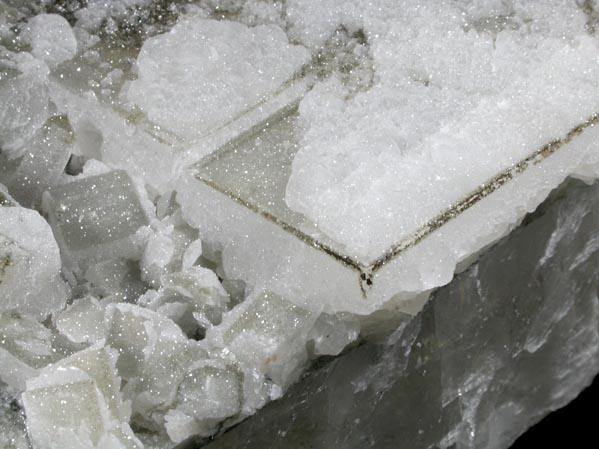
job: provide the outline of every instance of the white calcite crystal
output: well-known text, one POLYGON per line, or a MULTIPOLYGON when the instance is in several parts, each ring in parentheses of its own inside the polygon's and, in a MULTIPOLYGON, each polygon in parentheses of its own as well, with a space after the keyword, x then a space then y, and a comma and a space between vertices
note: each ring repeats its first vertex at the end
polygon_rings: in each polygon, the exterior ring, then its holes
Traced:
POLYGON ((38 205, 41 200, 42 193, 52 186, 61 182, 64 171, 72 152, 72 133, 66 129, 67 125, 64 120, 56 119, 47 122, 28 144, 22 155, 17 169, 8 176, 6 183, 22 205, 29 207, 38 205))
POLYGON ((215 432, 218 423, 240 412, 242 404, 242 383, 243 375, 238 368, 213 361, 202 361, 191 366, 189 371, 179 386, 174 409, 170 410, 166 416, 166 430, 173 441, 180 442, 193 435, 210 436, 215 432))
POLYGON ((130 411, 122 399, 119 389, 120 380, 117 376, 115 367, 116 351, 108 349, 91 347, 44 369, 38 377, 27 382, 27 391, 22 395, 27 417, 27 428, 34 449, 94 449, 101 448, 142 449, 143 445, 134 435, 128 423, 130 411))
POLYGON ((262 373, 282 387, 295 376, 307 358, 306 348, 307 334, 314 324, 316 316, 308 311, 301 308, 274 294, 266 292, 253 295, 225 316, 221 325, 209 329, 206 340, 212 345, 223 348, 232 353, 243 364, 262 373))
POLYGON ((61 264, 59 249, 48 224, 38 212, 16 206, 0 206, 0 312, 15 312, 28 317, 42 320, 50 314, 62 310, 67 299, 68 289, 60 274, 61 264))
POLYGON ((73 154, 84 161, 91 160, 100 160, 106 164, 125 169, 131 174, 143 180, 145 184, 161 191, 167 188, 178 173, 176 153, 171 147, 139 127, 133 125, 128 117, 124 117, 109 106, 99 101, 98 96, 92 91, 85 91, 84 95, 78 94, 79 89, 65 81, 64 84, 52 83, 51 88, 53 100, 57 106, 68 118, 74 132, 73 154))
POLYGON ((183 271, 162 275, 161 280, 162 287, 157 291, 151 290, 139 298, 139 303, 150 309, 170 318, 177 323, 186 334, 193 337, 201 330, 203 334, 206 329, 219 324, 230 300, 229 296, 213 271, 198 266, 189 268, 183 271))
POLYGON ((126 172, 119 170, 88 177, 53 187, 44 194, 42 209, 49 215, 49 221, 57 237, 63 256, 74 265, 80 262, 100 261, 117 257, 125 257, 132 258, 139 257, 139 248, 133 237, 140 227, 147 225, 152 211, 143 200, 147 201, 126 172))
POLYGON ((593 15, 576 3, 536 2, 485 3, 459 2, 386 2, 363 6, 360 2, 298 2, 289 3, 290 36, 318 52, 323 73, 294 113, 274 118, 267 125, 194 166, 180 184, 178 197, 186 218, 201 229, 206 242, 222 246, 223 277, 243 280, 254 289, 271 291, 302 307, 319 312, 369 315, 383 308, 417 314, 431 290, 444 285, 477 254, 510 231, 569 175, 594 180, 599 172, 599 156, 593 143, 597 136, 599 57, 596 35, 588 32, 593 15))
POLYGON ((74 57, 77 51, 77 42, 74 34, 67 20, 61 16, 56 14, 40 14, 31 18, 25 26, 20 36, 22 40, 31 47, 31 54, 45 62, 50 68, 54 68, 61 63, 74 57))
POLYGON ((7 59, 2 59, 0 82, 0 96, 3 100, 0 104, 0 147, 10 155, 18 156, 23 150, 24 145, 40 130, 50 115, 49 94, 47 83, 48 68, 44 63, 26 54, 21 53, 16 55, 9 54, 7 59))
POLYGON ((55 324, 57 330, 71 341, 75 343, 84 343, 95 344, 104 338, 105 331, 104 320, 106 306, 96 298, 89 296, 78 299, 68 306, 57 316, 55 324))
POLYGON ((38 369, 54 360, 51 331, 41 324, 34 320, 18 317, 5 313, 0 315, 0 380, 16 391, 23 391, 27 380, 38 375, 38 369))
MULTIPOLYGON (((367 405, 353 399, 364 391, 379 397, 392 379, 405 386, 400 399, 416 393, 418 406, 437 407, 428 399, 453 371, 438 371, 445 353, 429 357, 431 331, 415 344, 416 333, 427 330, 431 307, 418 315, 433 290, 445 284, 515 226, 570 175, 592 181, 598 176, 599 55, 594 2, 524 1, 381 1, 371 5, 358 0, 216 1, 167 2, 150 0, 20 2, 0 0, 0 442, 24 428, 33 449, 169 449, 193 439, 214 437, 285 394, 316 356, 341 357, 345 375, 365 372, 327 411, 326 428, 336 428, 336 408, 356 402, 355 429, 367 405), (368 354, 354 367, 353 354, 365 354, 364 344, 350 349, 361 333, 378 344, 399 325, 391 340, 401 358, 369 366, 379 355, 368 354), (416 382, 392 377, 408 368, 419 376, 416 382), (3 414, 4 398, 14 398, 13 415, 3 414), (12 416, 24 407, 25 424, 12 416)), ((452 304, 437 303, 439 329, 461 335, 454 321, 477 328, 478 318, 451 317, 452 304)), ((448 446, 458 438, 448 433, 443 441, 417 429, 407 415, 400 431, 433 439, 427 447, 448 446)), ((465 410, 459 433, 474 423, 469 396, 447 396, 465 410)), ((598 246, 591 242, 570 267, 584 266, 598 246)), ((544 341, 536 337, 526 343, 525 353, 540 351, 544 341)), ((566 219, 555 239, 577 227, 574 218, 566 219)), ((479 368, 456 362, 466 377, 479 368)), ((23 430, 10 449, 21 449, 23 430)), ((498 326, 492 314, 484 326, 498 326)))
POLYGON ((235 22, 210 20, 192 16, 179 22, 170 32, 149 39, 144 43, 137 61, 139 76, 128 88, 127 97, 144 111, 150 120, 164 129, 185 137, 198 137, 214 131, 236 118, 245 111, 266 99, 268 95, 280 89, 309 59, 310 55, 303 47, 290 45, 284 32, 277 26, 259 26, 251 28, 235 22))
MULTIPOLYGON (((563 138, 572 128, 593 117, 599 109, 599 55, 596 39, 588 34, 586 26, 587 17, 575 2, 538 2, 514 1, 486 12, 483 7, 455 2, 431 2, 374 4, 364 10, 337 6, 334 1, 312 7, 337 15, 340 23, 345 23, 348 8, 352 27, 360 27, 367 35, 376 75, 373 87, 350 98, 347 89, 334 78, 326 80, 307 95, 300 106, 300 119, 307 128, 294 161, 286 196, 289 206, 311 218, 321 230, 344 245, 351 254, 367 261, 372 260, 425 224, 432 217, 502 171, 553 140, 563 138)), ((291 17, 305 15, 304 26, 311 31, 315 27, 309 10, 301 10, 299 5, 291 17)))

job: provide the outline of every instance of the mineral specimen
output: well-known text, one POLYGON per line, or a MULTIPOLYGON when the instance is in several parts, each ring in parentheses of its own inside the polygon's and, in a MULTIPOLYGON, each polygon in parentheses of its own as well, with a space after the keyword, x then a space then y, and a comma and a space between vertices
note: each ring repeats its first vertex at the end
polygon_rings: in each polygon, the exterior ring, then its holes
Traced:
POLYGON ((285 33, 277 26, 260 26, 249 28, 239 23, 190 17, 181 21, 168 33, 146 40, 138 58, 139 78, 131 83, 127 93, 128 98, 142 109, 154 123, 178 135, 199 137, 218 129, 281 88, 284 83, 292 78, 309 59, 309 53, 304 47, 288 45, 285 33))
POLYGON ((38 212, 15 205, 0 205, 0 299, 0 312, 15 312, 23 316, 41 319, 62 309, 67 299, 68 288, 60 276, 61 260, 58 247, 49 225, 38 212))
POLYGON ((599 370, 599 306, 597 270, 599 266, 599 183, 591 186, 570 182, 534 213, 523 226, 485 253, 476 263, 446 286, 438 290, 417 317, 405 316, 400 326, 385 338, 365 343, 312 370, 280 400, 271 403, 255 415, 206 446, 192 440, 179 448, 309 448, 314 449, 337 448, 508 448, 519 435, 547 413, 566 404, 590 383, 599 370))
POLYGON ((11 449, 167 449, 214 437, 213 447, 504 447, 543 413, 570 400, 597 370, 597 189, 568 184, 538 209, 539 204, 569 176, 591 181, 598 177, 599 65, 596 2, 462 0, 409 2, 216 0, 0 1, 0 447, 11 449), (484 252, 524 221, 506 241, 484 252))

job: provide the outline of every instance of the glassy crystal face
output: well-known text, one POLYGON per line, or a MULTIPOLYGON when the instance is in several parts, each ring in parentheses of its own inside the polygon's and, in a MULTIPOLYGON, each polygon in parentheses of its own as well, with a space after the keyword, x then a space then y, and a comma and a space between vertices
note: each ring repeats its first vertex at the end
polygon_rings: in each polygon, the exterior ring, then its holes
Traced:
POLYGON ((70 251, 79 251, 95 246, 120 240, 131 236, 141 227, 148 224, 148 219, 141 206, 138 195, 130 179, 124 171, 114 171, 106 174, 94 176, 50 189, 46 197, 45 208, 49 212, 50 219, 65 245, 66 249, 70 251))
POLYGON ((548 195, 570 176, 591 182, 598 177, 599 74, 595 2, 526 1, 500 2, 365 2, 140 0, 0 2, 0 446, 12 449, 166 449, 226 433, 210 444, 224 446, 395 447, 502 447, 545 412, 568 401, 596 370, 596 220, 594 196, 578 185, 567 185, 539 208, 548 195), (275 436, 260 426, 266 423, 280 432, 275 436), (301 376, 314 359, 317 364, 305 378, 301 376), (266 406, 260 416, 235 426, 266 406), (507 241, 493 245, 523 223, 507 241))

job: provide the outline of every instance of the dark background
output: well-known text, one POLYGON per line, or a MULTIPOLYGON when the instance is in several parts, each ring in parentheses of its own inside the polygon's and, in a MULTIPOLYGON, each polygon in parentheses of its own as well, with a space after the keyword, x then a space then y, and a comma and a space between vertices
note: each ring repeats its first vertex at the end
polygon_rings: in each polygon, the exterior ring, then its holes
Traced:
POLYGON ((510 449, 528 449, 560 447, 564 449, 575 448, 599 448, 599 375, 594 378, 593 384, 585 390, 573 401, 565 407, 549 414, 545 418, 522 435, 510 449))

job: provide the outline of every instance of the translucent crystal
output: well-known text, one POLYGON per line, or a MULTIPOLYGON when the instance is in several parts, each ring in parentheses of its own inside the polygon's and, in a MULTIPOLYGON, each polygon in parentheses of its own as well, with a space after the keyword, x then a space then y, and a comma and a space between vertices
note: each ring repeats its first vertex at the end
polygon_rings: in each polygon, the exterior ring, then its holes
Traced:
MULTIPOLYGON (((178 164, 175 152, 172 147, 137 126, 108 106, 100 102, 94 94, 90 93, 82 96, 72 92, 73 88, 52 83, 51 88, 53 100, 66 115, 74 131, 74 153, 84 160, 96 159, 123 169, 145 181, 146 184, 158 189, 166 189, 177 174, 178 164)), ((75 73, 79 65, 72 68, 75 73)), ((84 78, 85 84, 90 80, 84 78)))
POLYGON ((225 315, 220 326, 208 329, 206 338, 209 343, 232 352, 240 363, 264 373, 277 384, 283 386, 294 380, 298 373, 298 370, 307 359, 306 345, 308 332, 316 320, 316 316, 272 293, 257 293, 225 315))
POLYGON ((241 410, 242 392, 242 374, 233 367, 229 367, 213 362, 201 362, 193 365, 180 385, 178 391, 174 409, 166 415, 166 430, 173 441, 179 442, 193 435, 209 436, 214 432, 218 423, 224 419, 236 414, 241 410))
POLYGON ((251 28, 235 22, 210 20, 191 15, 183 18, 170 32, 148 39, 144 44, 138 57, 139 77, 131 85, 127 93, 128 99, 140 107, 152 122, 183 137, 200 137, 228 123, 278 90, 309 60, 309 53, 302 47, 290 45, 282 30, 275 26, 259 26, 251 28))
POLYGON ((35 211, 15 206, 0 206, 0 312, 12 311, 41 320, 50 314, 61 310, 66 302, 68 290, 60 275, 61 261, 58 247, 47 222, 35 211))
POLYGON ((16 391, 23 391, 27 380, 37 375, 38 369, 53 361, 55 357, 52 346, 50 330, 38 322, 28 319, 15 317, 8 314, 0 314, 0 380, 16 391))
POLYGON ((189 372, 190 366, 195 363, 208 358, 206 350, 200 346, 198 342, 191 340, 176 340, 163 338, 156 341, 153 345, 142 365, 138 376, 129 379, 127 385, 124 389, 124 394, 132 401, 133 418, 140 426, 154 431, 164 429, 165 414, 171 409, 175 401, 179 386, 189 372))
POLYGON ((102 348, 92 348, 76 354, 43 370, 38 378, 27 381, 27 391, 23 394, 23 398, 27 419, 28 432, 34 449, 57 449, 61 448, 90 449, 101 447, 112 447, 126 449, 139 449, 143 447, 134 435, 128 424, 128 412, 122 401, 119 389, 120 381, 116 375, 115 364, 115 355, 112 351, 102 348))
POLYGON ((94 291, 99 293, 103 296, 112 296, 114 301, 120 302, 131 301, 135 300, 144 292, 146 288, 141 279, 139 267, 137 263, 130 260, 120 258, 118 259, 111 259, 102 261, 92 265, 85 271, 84 276, 85 280, 89 281, 94 291))
POLYGON ((10 176, 8 185, 14 197, 22 204, 30 207, 37 206, 41 200, 41 194, 50 187, 59 183, 63 174, 72 151, 71 134, 65 127, 65 120, 56 119, 50 121, 37 133, 24 151, 18 167, 10 176))
POLYGON ((200 267, 191 267, 183 271, 163 275, 161 279, 162 288, 156 292, 149 292, 140 299, 140 304, 168 317, 178 324, 188 336, 195 336, 199 330, 204 330, 221 322, 222 315, 227 309, 230 298, 213 271, 200 267))
POLYGON ((597 233, 599 226, 599 184, 590 187, 570 182, 526 220, 525 224, 497 245, 491 248, 470 268, 457 276, 449 285, 438 290, 416 317, 404 315, 401 324, 385 336, 353 348, 334 360, 316 367, 284 396, 203 448, 213 449, 243 446, 248 449, 302 447, 324 448, 407 447, 416 449, 438 447, 483 448, 503 449, 509 447, 518 436, 547 413, 566 404, 591 382, 599 370, 599 300, 597 296, 599 256, 597 233))
POLYGON ((72 58, 76 54, 77 48, 77 42, 70 26, 66 19, 59 15, 55 14, 41 14, 31 18, 27 23, 20 35, 22 40, 31 46, 31 53, 36 57, 45 61, 50 68, 54 68, 61 63, 72 58))
POLYGON ((318 355, 337 355, 347 346, 358 338, 361 326, 357 320, 342 320, 335 316, 324 313, 318 317, 310 334, 314 342, 314 353, 318 355))
POLYGON ((41 128, 49 117, 49 93, 43 68, 36 66, 36 61, 30 61, 32 66, 30 74, 27 70, 27 66, 22 69, 26 72, 13 77, 0 77, 0 117, 0 145, 2 149, 14 154, 20 154, 25 145, 41 128))
POLYGON ((141 426, 153 430, 159 430, 164 424, 164 416, 175 400, 177 390, 193 363, 207 358, 207 352, 197 342, 187 339, 176 325, 167 318, 149 310, 129 304, 112 304, 107 307, 106 315, 107 325, 106 342, 118 350, 120 355, 117 365, 119 374, 128 381, 123 394, 132 402, 133 420, 141 426))
POLYGON ((64 335, 73 342, 78 343, 88 343, 92 344, 97 342, 104 337, 105 332, 104 325, 105 305, 92 296, 77 299, 56 317, 56 327, 60 333, 64 335))
POLYGON ((106 312, 107 329, 106 340, 107 344, 119 351, 120 355, 117 365, 120 375, 127 378, 140 376, 144 368, 145 360, 154 352, 154 346, 163 338, 174 342, 183 341, 187 339, 177 325, 169 319, 150 310, 135 305, 122 303, 108 305, 106 312))
POLYGON ((76 180, 69 183, 52 187, 44 196, 43 209, 49 216, 49 221, 54 231, 64 256, 73 261, 85 259, 89 262, 103 260, 120 256, 129 257, 136 257, 140 251, 131 239, 139 228, 149 223, 149 212, 144 207, 140 193, 125 171, 116 170, 107 173, 76 180))
POLYGON ((141 260, 142 275, 145 281, 156 287, 161 285, 160 277, 168 273, 180 271, 181 269, 190 267, 196 263, 202 252, 202 243, 198 236, 197 230, 189 226, 181 217, 180 211, 173 207, 172 214, 165 217, 160 221, 156 220, 152 222, 150 227, 144 231, 147 235, 146 245, 141 260))

